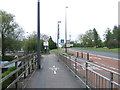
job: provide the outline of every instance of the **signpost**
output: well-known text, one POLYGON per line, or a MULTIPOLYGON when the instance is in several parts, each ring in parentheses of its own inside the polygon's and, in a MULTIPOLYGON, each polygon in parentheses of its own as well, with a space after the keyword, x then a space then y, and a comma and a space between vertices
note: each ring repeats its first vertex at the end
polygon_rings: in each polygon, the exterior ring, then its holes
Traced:
POLYGON ((64 39, 61 39, 61 43, 63 44, 64 43, 64 39))
POLYGON ((66 43, 69 44, 70 44, 70 40, 66 40, 66 43))
POLYGON ((45 45, 43 46, 48 46, 48 41, 47 41, 43 43, 45 45))
POLYGON ((73 44, 66 44, 66 47, 73 47, 73 44))
POLYGON ((47 41, 43 43, 45 52, 46 53, 48 49, 48 41, 47 41))

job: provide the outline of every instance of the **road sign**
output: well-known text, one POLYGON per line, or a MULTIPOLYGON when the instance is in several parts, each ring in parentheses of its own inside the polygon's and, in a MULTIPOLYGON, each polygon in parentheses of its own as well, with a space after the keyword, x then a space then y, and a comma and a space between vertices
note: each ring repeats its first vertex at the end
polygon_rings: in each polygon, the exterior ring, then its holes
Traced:
POLYGON ((45 43, 44 41, 44 46, 48 46, 48 41, 46 41, 45 43))
POLYGON ((70 40, 67 40, 66 43, 69 44, 70 44, 70 40))
POLYGON ((66 44, 66 47, 73 47, 73 44, 66 44))
POLYGON ((61 39, 61 43, 64 43, 64 39, 61 39))

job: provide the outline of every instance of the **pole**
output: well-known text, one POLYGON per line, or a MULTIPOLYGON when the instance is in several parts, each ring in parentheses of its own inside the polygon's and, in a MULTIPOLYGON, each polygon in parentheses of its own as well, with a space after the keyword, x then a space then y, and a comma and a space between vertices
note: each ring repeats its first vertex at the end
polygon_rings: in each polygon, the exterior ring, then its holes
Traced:
POLYGON ((37 24, 38 30, 38 40, 37 53, 38 65, 38 69, 42 68, 41 67, 40 62, 40 0, 38 0, 38 15, 37 22, 38 26, 37 24))
POLYGON ((67 54, 67 9, 68 7, 66 5, 65 10, 65 51, 67 54))
MULTIPOLYGON (((58 26, 57 29, 58 27, 57 36, 57 52, 59 55, 59 20, 58 22, 58 26)), ((59 63, 59 59, 58 57, 58 61, 59 63)))
MULTIPOLYGON (((58 21, 58 27, 57 38, 57 47, 58 53, 59 55, 59 49, 58 51, 59 47, 59 23, 61 23, 61 21, 58 21)), ((58 59, 58 61, 59 61, 59 60, 58 59)))
POLYGON ((58 29, 57 40, 57 50, 59 47, 59 21, 58 23, 58 29))

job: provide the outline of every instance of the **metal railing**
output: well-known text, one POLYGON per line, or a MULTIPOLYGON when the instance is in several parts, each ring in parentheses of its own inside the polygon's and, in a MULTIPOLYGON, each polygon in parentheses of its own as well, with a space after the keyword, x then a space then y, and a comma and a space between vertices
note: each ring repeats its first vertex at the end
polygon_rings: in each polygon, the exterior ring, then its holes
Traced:
POLYGON ((91 62, 89 62, 89 54, 87 54, 87 56, 86 60, 82 58, 84 57, 82 56, 83 54, 81 55, 81 59, 78 54, 77 52, 76 56, 65 55, 61 54, 57 54, 58 58, 60 58, 60 60, 62 60, 68 67, 78 78, 82 80, 82 81, 86 86, 88 88, 110 88, 112 90, 114 88, 119 88, 120 90, 120 84, 118 79, 120 78, 120 73, 116 72, 113 71, 108 69, 95 64, 91 62))
MULTIPOLYGON (((13 63, 15 63, 15 70, 10 73, 6 76, 2 78, 1 77, 0 84, 3 84, 4 81, 8 79, 12 76, 15 75, 15 79, 6 87, 9 88, 18 88, 18 80, 19 82, 21 78, 25 79, 26 77, 30 75, 33 71, 34 70, 36 70, 37 66, 37 58, 36 53, 33 53, 22 57, 9 62, 5 64, 3 64, 0 66, 1 68, 5 66, 9 65, 13 63), (21 64, 21 65, 18 66, 18 62, 22 63, 21 64)), ((22 88, 21 86, 20 88, 22 88)))

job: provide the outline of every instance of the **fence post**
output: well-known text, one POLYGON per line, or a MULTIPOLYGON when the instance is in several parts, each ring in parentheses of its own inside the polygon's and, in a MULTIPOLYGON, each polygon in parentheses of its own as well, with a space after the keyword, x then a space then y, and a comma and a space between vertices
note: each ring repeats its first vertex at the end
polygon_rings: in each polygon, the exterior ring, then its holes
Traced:
POLYGON ((71 69, 71 56, 69 56, 70 67, 71 69))
POLYGON ((79 57, 79 53, 77 51, 77 55, 75 59, 75 73, 77 76, 77 58, 79 57))
POLYGON ((89 54, 90 53, 87 53, 87 57, 86 66, 86 74, 85 72, 86 80, 86 85, 88 85, 88 69, 87 71, 88 66, 89 54))
POLYGON ((29 64, 30 61, 28 59, 28 74, 30 74, 30 62, 29 64))
POLYGON ((77 58, 75 58, 75 73, 77 76, 77 58))
POLYGON ((25 73, 24 74, 24 78, 26 78, 26 67, 25 63, 26 64, 24 59, 24 66, 25 64, 24 69, 25 73))
POLYGON ((88 80, 88 69, 87 71, 88 64, 86 60, 85 68, 86 66, 85 75, 86 79, 85 80, 86 84, 86 88, 87 88, 88 82, 87 78, 88 80))
POLYGON ((32 55, 31 66, 31 70, 34 70, 34 66, 33 62, 34 58, 34 54, 32 55))
POLYGON ((37 69, 37 56, 35 56, 35 66, 37 69))
POLYGON ((81 58, 83 58, 83 52, 81 52, 81 58))
POLYGON ((113 88, 113 82, 112 84, 113 78, 113 74, 114 73, 110 72, 110 85, 109 86, 110 90, 114 89, 113 88))
POLYGON ((77 52, 77 59, 79 56, 79 52, 77 52))
POLYGON ((89 60, 89 53, 87 53, 87 60, 89 60))
MULTIPOLYGON (((18 62, 15 62, 15 67, 17 70, 18 66, 18 62)), ((15 86, 16 90, 18 87, 18 83, 16 81, 15 86)), ((16 72, 15 76, 16 80, 18 76, 18 72, 16 72)))

